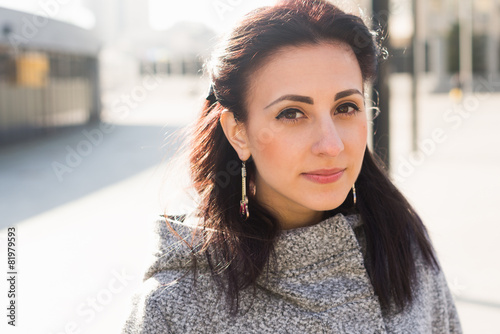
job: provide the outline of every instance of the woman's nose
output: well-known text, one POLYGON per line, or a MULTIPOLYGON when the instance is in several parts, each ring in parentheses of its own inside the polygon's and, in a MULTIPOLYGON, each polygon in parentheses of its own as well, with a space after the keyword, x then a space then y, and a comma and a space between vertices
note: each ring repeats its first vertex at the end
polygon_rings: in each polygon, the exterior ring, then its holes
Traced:
POLYGON ((339 155, 344 149, 343 141, 340 136, 337 128, 334 122, 330 116, 328 119, 322 120, 314 130, 314 136, 315 140, 313 144, 312 149, 313 154, 330 156, 334 157, 339 155))

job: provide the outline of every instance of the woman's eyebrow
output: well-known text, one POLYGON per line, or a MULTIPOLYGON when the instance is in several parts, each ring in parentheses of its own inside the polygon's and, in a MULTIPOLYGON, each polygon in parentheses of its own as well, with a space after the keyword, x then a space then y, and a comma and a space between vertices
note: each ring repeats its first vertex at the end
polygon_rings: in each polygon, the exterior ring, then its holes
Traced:
POLYGON ((348 89, 337 93, 335 96, 335 101, 342 98, 352 95, 357 94, 361 95, 363 98, 363 94, 357 89, 348 89))
POLYGON ((287 94, 280 97, 274 101, 264 108, 265 109, 281 101, 286 100, 301 102, 309 104, 314 104, 313 99, 310 97, 298 95, 291 94, 287 94))
MULTIPOLYGON (((299 95, 292 94, 288 94, 280 97, 272 102, 264 108, 264 109, 268 108, 273 105, 284 100, 287 100, 301 102, 309 104, 314 104, 313 100, 311 97, 299 95)), ((364 95, 357 89, 348 89, 343 91, 339 92, 335 95, 335 100, 337 100, 351 95, 358 94, 362 96, 364 95)))

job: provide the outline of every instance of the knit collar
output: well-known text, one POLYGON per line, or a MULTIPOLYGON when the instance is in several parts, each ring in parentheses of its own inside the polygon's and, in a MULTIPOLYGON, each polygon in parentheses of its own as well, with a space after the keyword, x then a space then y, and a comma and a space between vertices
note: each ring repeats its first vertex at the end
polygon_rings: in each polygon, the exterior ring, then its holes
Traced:
POLYGON ((309 310, 320 311, 350 303, 357 300, 368 299, 370 305, 375 305, 372 288, 364 264, 362 253, 354 229, 362 224, 360 216, 356 215, 345 216, 340 213, 315 225, 282 231, 275 245, 276 262, 271 261, 269 266, 257 280, 257 285, 281 299, 309 310))
MULTIPOLYGON (((276 241, 274 249, 278 266, 273 267, 274 262, 272 256, 267 276, 262 274, 258 281, 266 280, 263 276, 276 279, 281 273, 299 268, 303 268, 336 256, 348 250, 358 251, 358 244, 353 229, 361 225, 360 215, 353 215, 345 216, 340 213, 314 225, 281 231, 276 241)), ((176 237, 167 227, 164 221, 156 221, 152 245, 155 249, 151 264, 145 275, 145 279, 151 277, 154 273, 166 269, 187 267, 191 261, 190 252, 185 244, 176 237)), ((196 225, 196 219, 187 217, 183 222, 171 221, 175 230, 185 239, 191 242, 192 232, 196 225)), ((207 265, 205 257, 199 257, 200 265, 207 265)))
POLYGON ((279 236, 275 245, 275 252, 278 265, 278 271, 289 270, 307 266, 316 263, 321 262, 328 258, 334 257, 349 250, 358 250, 359 246, 354 233, 355 228, 361 226, 362 221, 359 215, 353 215, 345 216, 340 213, 314 225, 282 231, 279 236))

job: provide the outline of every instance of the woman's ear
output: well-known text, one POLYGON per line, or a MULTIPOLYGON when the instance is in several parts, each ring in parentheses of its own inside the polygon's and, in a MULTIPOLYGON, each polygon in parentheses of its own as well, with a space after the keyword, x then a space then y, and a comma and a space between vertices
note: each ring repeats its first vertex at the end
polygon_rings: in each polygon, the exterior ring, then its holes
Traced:
POLYGON ((239 156, 240 160, 245 161, 249 159, 251 155, 249 148, 248 137, 247 138, 246 130, 243 124, 236 122, 233 112, 231 112, 226 109, 221 113, 220 122, 226 137, 239 156))

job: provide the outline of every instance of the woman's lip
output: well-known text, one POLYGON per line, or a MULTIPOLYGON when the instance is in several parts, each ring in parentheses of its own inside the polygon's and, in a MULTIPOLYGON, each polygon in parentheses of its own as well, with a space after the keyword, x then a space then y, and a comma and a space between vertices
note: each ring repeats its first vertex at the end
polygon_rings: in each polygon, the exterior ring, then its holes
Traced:
POLYGON ((321 169, 304 173, 304 174, 323 175, 331 175, 345 170, 345 168, 335 168, 331 169, 321 169))
POLYGON ((302 174, 305 178, 309 180, 314 182, 323 184, 330 183, 334 182, 341 178, 343 174, 345 169, 321 169, 323 170, 318 170, 302 174))

